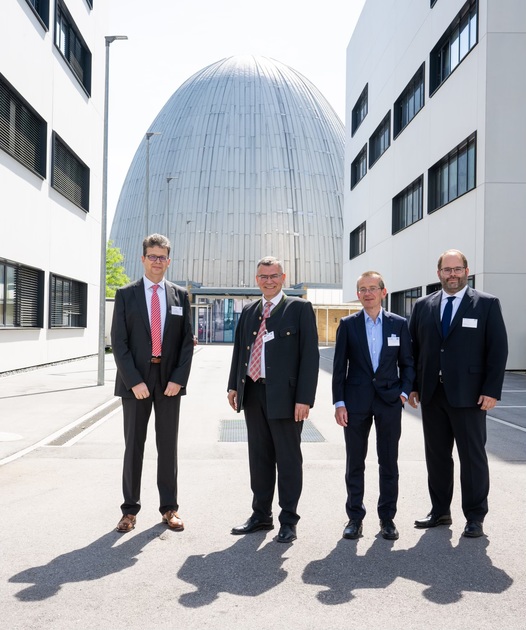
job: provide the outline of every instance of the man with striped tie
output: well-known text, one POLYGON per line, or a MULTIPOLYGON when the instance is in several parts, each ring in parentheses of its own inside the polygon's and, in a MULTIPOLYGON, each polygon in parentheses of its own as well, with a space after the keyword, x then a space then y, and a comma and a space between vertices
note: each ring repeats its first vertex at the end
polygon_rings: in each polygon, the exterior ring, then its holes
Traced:
POLYGON ((164 277, 170 263, 170 241, 162 235, 154 234, 144 239, 142 261, 145 272, 142 279, 118 290, 116 294, 111 333, 112 347, 117 369, 115 395, 122 397, 124 424, 125 450, 123 470, 123 489, 124 501, 121 507, 122 517, 117 526, 119 532, 130 532, 135 526, 137 514, 141 508, 140 493, 143 456, 149 418, 153 407, 155 411, 155 427, 158 456, 157 477, 162 521, 175 531, 183 531, 184 525, 178 514, 177 489, 177 441, 181 396, 185 394, 191 366, 194 344, 188 295, 186 290, 168 281, 164 277))
POLYGON ((280 512, 280 528, 276 542, 289 543, 296 539, 297 507, 302 488, 302 467, 301 436, 303 421, 307 419, 315 398, 319 366, 318 336, 314 312, 311 303, 303 299, 286 296, 282 288, 286 278, 282 264, 278 259, 267 255, 258 262, 256 280, 263 297, 245 307, 237 324, 228 388, 228 402, 236 412, 244 411, 247 428, 251 487, 253 494, 252 515, 245 523, 232 529, 234 535, 248 534, 256 531, 273 529, 272 506, 277 471, 280 512))

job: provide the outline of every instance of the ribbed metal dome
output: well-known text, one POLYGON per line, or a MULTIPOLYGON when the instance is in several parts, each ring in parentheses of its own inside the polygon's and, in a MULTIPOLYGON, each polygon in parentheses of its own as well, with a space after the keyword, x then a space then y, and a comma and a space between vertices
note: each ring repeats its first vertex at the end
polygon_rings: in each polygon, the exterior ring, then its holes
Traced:
POLYGON ((188 79, 172 96, 149 128, 150 138, 141 142, 130 167, 120 195, 110 237, 124 254, 127 274, 133 279, 142 276, 141 244, 146 232, 146 174, 149 169, 148 232, 167 233, 172 243, 170 279, 194 281, 210 287, 241 287, 254 285, 255 263, 263 255, 273 255, 283 260, 289 285, 304 283, 341 284, 344 128, 337 115, 316 87, 296 71, 279 62, 262 57, 236 56, 212 64, 188 79))

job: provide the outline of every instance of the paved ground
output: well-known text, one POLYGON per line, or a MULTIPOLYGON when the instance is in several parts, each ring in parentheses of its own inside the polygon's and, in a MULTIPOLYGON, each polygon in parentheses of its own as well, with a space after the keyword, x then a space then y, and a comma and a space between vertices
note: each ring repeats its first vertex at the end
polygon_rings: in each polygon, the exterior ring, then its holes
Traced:
POLYGON ((400 452, 401 493, 396 521, 401 537, 394 543, 379 538, 375 509, 377 482, 373 438, 368 461, 366 501, 369 511, 360 541, 341 540, 345 511, 343 435, 334 420, 330 397, 330 349, 323 349, 318 396, 310 419, 325 441, 304 443, 305 479, 297 541, 292 546, 274 543, 275 531, 234 538, 228 531, 250 515, 246 442, 220 442, 221 420, 238 420, 227 404, 225 386, 231 350, 229 346, 197 346, 189 389, 183 402, 180 438, 180 511, 187 527, 183 533, 169 532, 159 521, 155 483, 155 446, 149 435, 143 479, 143 506, 135 531, 122 536, 114 531, 119 515, 122 450, 122 413, 113 396, 114 365, 108 355, 106 386, 96 387, 96 358, 0 378, 0 604, 2 627, 64 630, 82 626, 91 629, 203 628, 236 630, 257 627, 270 629, 365 628, 413 629, 432 628, 524 629, 526 592, 524 467, 526 458, 526 376, 508 374, 502 403, 488 421, 492 484, 485 539, 462 539, 463 519, 456 490, 453 508, 454 525, 427 531, 413 529, 413 521, 429 510, 419 413, 405 412, 400 452))

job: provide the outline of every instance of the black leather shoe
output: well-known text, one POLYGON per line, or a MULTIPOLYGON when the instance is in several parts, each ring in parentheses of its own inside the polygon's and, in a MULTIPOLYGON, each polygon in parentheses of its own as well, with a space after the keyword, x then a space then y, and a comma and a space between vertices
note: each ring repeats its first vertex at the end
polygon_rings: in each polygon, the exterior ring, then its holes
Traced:
POLYGON ((448 525, 452 524, 451 514, 447 514, 440 516, 434 515, 433 513, 429 513, 426 517, 420 520, 415 520, 414 524, 415 528, 428 528, 435 527, 441 525, 448 525))
POLYGON ((343 538, 350 539, 358 539, 362 534, 363 529, 363 525, 361 520, 356 520, 350 519, 348 523, 343 532, 343 538))
POLYGON ((394 523, 393 519, 381 519, 380 522, 381 532, 380 532, 383 538, 389 540, 396 540, 399 538, 399 534, 394 523))
POLYGON ((282 524, 280 528, 279 532, 276 538, 276 542, 285 543, 292 543, 297 538, 296 531, 296 526, 291 524, 282 524))
POLYGON ((274 528, 272 519, 268 520, 262 520, 252 516, 244 524, 235 527, 231 529, 231 534, 235 535, 239 535, 248 534, 261 530, 271 530, 274 528))
POLYGON ((483 526, 482 522, 470 520, 466 524, 463 532, 463 536, 473 538, 480 537, 484 535, 483 526))

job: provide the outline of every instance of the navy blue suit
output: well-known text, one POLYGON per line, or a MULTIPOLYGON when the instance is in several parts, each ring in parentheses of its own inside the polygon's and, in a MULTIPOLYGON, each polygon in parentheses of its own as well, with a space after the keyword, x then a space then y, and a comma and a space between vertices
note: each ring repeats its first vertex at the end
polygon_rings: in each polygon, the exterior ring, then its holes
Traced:
POLYGON ((398 315, 383 311, 382 328, 383 341, 377 370, 373 370, 367 339, 364 310, 341 319, 337 334, 334 358, 332 386, 334 403, 344 401, 348 414, 348 423, 344 430, 346 445, 346 474, 347 496, 346 510, 349 518, 361 521, 367 512, 363 504, 365 460, 367 453, 369 433, 374 418, 377 437, 377 448, 380 476, 380 494, 377 508, 380 519, 391 519, 395 516, 398 493, 398 444, 401 432, 401 419, 402 403, 399 395, 404 392, 408 395, 413 388, 414 371, 411 344, 407 321, 398 315))

